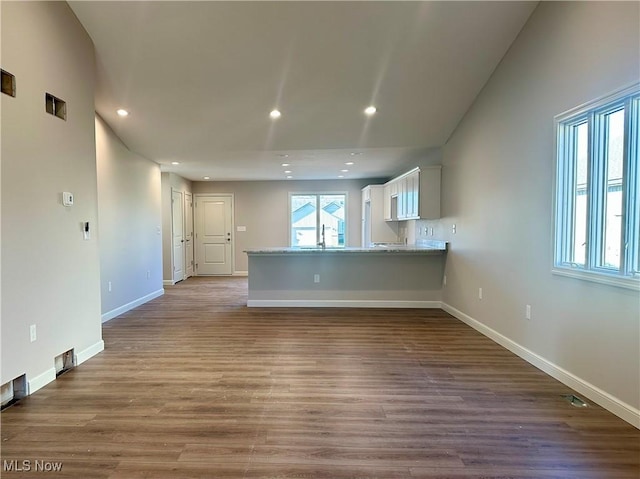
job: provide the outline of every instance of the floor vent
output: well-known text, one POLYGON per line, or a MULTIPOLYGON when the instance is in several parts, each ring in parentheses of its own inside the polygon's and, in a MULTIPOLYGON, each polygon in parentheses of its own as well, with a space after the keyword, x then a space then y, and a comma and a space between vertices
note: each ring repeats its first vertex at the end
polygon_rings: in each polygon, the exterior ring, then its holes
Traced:
POLYGON ((75 367, 75 359, 74 350, 72 349, 64 353, 63 353, 55 358, 56 378, 63 374, 75 367))
POLYGON ((1 399, 1 410, 3 411, 11 406, 27 395, 27 388, 26 375, 23 375, 5 384, 0 387, 1 399))
POLYGON ((588 405, 584 400, 577 396, 573 394, 569 394, 571 395, 564 395, 563 398, 573 406, 578 407, 588 407, 588 405))

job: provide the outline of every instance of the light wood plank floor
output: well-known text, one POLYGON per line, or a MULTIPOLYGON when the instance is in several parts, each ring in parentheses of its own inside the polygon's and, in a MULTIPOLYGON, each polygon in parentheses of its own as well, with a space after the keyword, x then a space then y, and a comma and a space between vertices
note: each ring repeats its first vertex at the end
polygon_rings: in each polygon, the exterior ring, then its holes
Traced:
POLYGON ((401 478, 636 479, 640 478, 640 432, 598 406, 575 408, 560 397, 572 391, 440 310, 346 309, 246 309, 247 278, 192 278, 166 290, 166 295, 103 325, 107 350, 2 413, 2 461, 55 461, 64 464, 61 473, 2 473, 2 477, 108 478, 113 479, 247 478, 388 479, 401 478))

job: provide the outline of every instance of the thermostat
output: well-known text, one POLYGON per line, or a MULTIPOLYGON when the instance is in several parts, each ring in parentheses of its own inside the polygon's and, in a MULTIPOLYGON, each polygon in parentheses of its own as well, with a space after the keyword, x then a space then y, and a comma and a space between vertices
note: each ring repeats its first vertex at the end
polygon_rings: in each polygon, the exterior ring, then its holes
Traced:
POLYGON ((63 192, 62 195, 62 201, 64 206, 72 206, 74 201, 73 194, 69 192, 63 192))

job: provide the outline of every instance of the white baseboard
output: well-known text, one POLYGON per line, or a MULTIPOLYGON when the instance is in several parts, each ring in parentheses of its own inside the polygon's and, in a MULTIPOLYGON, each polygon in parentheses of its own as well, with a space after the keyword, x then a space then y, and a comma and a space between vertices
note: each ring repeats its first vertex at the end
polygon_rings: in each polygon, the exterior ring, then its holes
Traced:
POLYGON ((247 307, 330 307, 353 308, 441 308, 441 301, 406 301, 384 300, 248 300, 247 307))
POLYGON ((176 284, 176 282, 172 280, 163 280, 163 285, 167 286, 171 286, 176 284))
POLYGON ((3 384, 0 388, 0 402, 3 406, 14 398, 13 380, 3 384))
POLYGON ((106 313, 102 314, 101 319, 103 323, 108 321, 124 313, 158 297, 164 295, 164 289, 160 289, 126 304, 112 310, 106 313))
POLYGON ((92 357, 96 355, 104 350, 104 341, 100 340, 91 346, 79 352, 75 356, 75 364, 76 366, 81 364, 92 357))
POLYGON ((448 304, 442 302, 442 309, 494 341, 567 386, 582 394, 586 397, 632 425, 640 429, 640 410, 635 408, 597 387, 533 352, 448 304))
POLYGON ((234 271, 233 274, 233 276, 248 276, 248 271, 234 271))
MULTIPOLYGON (((34 393, 56 379, 56 367, 49 369, 35 377, 27 380, 27 395, 30 395, 34 393)), ((104 350, 104 341, 100 340, 91 346, 76 354, 75 357, 75 365, 79 365, 100 352, 104 350)))
POLYGON ((30 395, 34 393, 56 379, 56 370, 54 366, 53 368, 49 369, 37 376, 32 379, 27 380, 27 390, 26 394, 30 395))

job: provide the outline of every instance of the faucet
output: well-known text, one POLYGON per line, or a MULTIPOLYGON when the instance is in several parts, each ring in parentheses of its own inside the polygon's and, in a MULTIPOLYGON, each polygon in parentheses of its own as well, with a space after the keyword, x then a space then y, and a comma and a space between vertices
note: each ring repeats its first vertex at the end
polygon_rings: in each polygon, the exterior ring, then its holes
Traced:
POLYGON ((321 234, 322 238, 322 241, 318 243, 318 246, 321 246, 322 249, 325 249, 326 247, 325 230, 325 226, 326 225, 322 224, 321 234))

